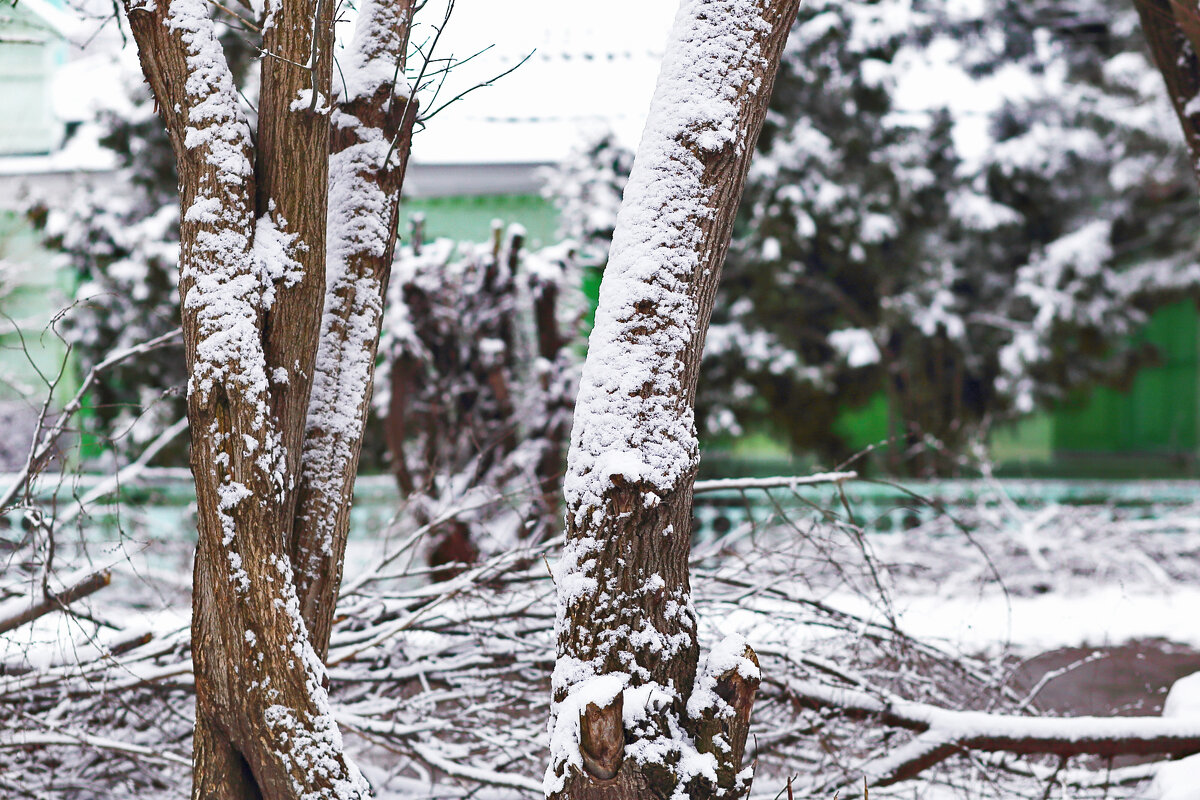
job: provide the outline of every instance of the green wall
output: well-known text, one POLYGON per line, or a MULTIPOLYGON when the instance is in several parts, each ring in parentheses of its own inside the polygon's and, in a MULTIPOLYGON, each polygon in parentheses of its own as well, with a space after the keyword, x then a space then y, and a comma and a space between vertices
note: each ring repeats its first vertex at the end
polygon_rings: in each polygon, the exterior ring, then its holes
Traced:
MULTIPOLYGON (((1122 391, 1101 387, 1077 397, 1053 411, 1035 414, 1000 428, 991 436, 992 459, 1006 471, 1120 477, 1172 475, 1200 473, 1200 314, 1190 299, 1157 310, 1135 341, 1152 343, 1160 354, 1162 364, 1142 369, 1128 390, 1122 391)), ((864 407, 843 411, 836 429, 854 448, 861 449, 888 438, 888 403, 882 392, 864 407)))
POLYGON ((16 3, 0 3, 0 101, 4 109, 0 117, 0 155, 48 153, 60 138, 60 127, 54 118, 50 101, 50 86, 53 69, 65 57, 65 48, 60 36, 38 17, 16 3))
POLYGON ((1054 445, 1056 451, 1084 453, 1110 452, 1156 454, 1196 453, 1197 449, 1198 380, 1197 343, 1200 330, 1196 308, 1189 300, 1163 308, 1155 313, 1138 339, 1153 344, 1161 354, 1163 364, 1141 370, 1129 391, 1119 392, 1104 388, 1096 389, 1090 397, 1066 406, 1055 414, 1054 445))
POLYGON ((534 249, 556 242, 557 211, 550 201, 536 194, 520 195, 492 195, 407 199, 402 202, 400 236, 406 243, 410 236, 410 222, 413 215, 422 214, 425 219, 424 228, 426 241, 444 237, 460 241, 484 242, 490 239, 493 220, 500 220, 506 226, 516 222, 525 227, 528 234, 527 245, 534 249))
MULTIPOLYGON (((39 247, 36 235, 22 217, 10 211, 0 211, 0 400, 9 401, 33 398, 36 402, 43 398, 47 380, 56 379, 67 356, 67 348, 50 328, 51 322, 69 301, 71 276, 66 271, 53 268, 50 255, 39 247), (20 328, 20 335, 15 331, 14 322, 20 328)), ((57 393, 58 402, 65 402, 79 386, 79 379, 72 368, 63 374, 57 393)))

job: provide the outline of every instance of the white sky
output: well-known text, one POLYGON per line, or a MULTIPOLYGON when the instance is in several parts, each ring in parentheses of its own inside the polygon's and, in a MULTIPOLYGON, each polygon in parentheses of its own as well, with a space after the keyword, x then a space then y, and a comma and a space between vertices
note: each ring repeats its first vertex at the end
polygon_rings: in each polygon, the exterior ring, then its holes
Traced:
MULTIPOLYGON (((492 44, 492 49, 452 73, 436 103, 440 104, 467 88, 505 71, 533 52, 525 64, 490 87, 480 88, 436 116, 414 142, 414 159, 423 163, 490 162, 549 162, 561 159, 584 130, 610 126, 627 145, 635 146, 652 96, 662 50, 678 4, 677 0, 608 0, 602 3, 577 3, 566 0, 458 0, 453 16, 438 46, 438 55, 463 58, 492 44)), ((432 0, 421 13, 413 39, 418 44, 432 36, 431 24, 440 24, 446 3, 432 0)))

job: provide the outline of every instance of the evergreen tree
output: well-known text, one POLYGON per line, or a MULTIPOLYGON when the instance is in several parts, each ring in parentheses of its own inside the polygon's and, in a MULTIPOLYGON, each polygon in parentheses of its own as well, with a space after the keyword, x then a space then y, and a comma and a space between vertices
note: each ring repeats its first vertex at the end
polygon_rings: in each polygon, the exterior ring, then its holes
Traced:
MULTIPOLYGON (((969 443, 985 439, 992 424, 1056 403, 1096 384, 1125 385, 1156 353, 1130 339, 1156 307, 1196 292, 1195 245, 1180 207, 1194 202, 1187 161, 1131 8, 1106 0, 1072 5, 1014 2, 980 5, 929 0, 885 0, 857 5, 818 0, 804 5, 793 30, 745 194, 708 341, 697 409, 700 426, 711 435, 768 429, 797 451, 813 451, 834 462, 853 454, 839 421, 844 411, 885 399, 890 418, 891 468, 927 474, 955 471, 969 443)), ((576 166, 564 175, 596 173, 576 166)))
POLYGON ((891 418, 893 465, 921 473, 950 472, 969 441, 984 436, 989 425, 1099 383, 1123 384, 1154 355, 1128 339, 1154 307, 1192 289, 1194 250, 1176 207, 1189 196, 1188 170, 1130 8, 1103 2, 1072 6, 1010 2, 972 10, 954 3, 882 1, 863 5, 807 3, 796 26, 742 210, 743 235, 730 259, 714 329, 703 398, 710 428, 752 425, 763 413, 796 449, 812 448, 836 459, 849 454, 834 425, 840 410, 885 395, 891 418), (963 90, 940 106, 913 107, 922 93, 939 95, 929 80, 955 82, 957 72, 963 90), (981 126, 966 92, 1003 98, 981 126))
POLYGON ((559 236, 579 248, 580 259, 587 266, 602 266, 607 260, 609 247, 616 225, 617 214, 633 160, 633 153, 620 144, 611 132, 592 133, 575 147, 560 166, 547 171, 544 194, 554 202, 559 212, 559 236))

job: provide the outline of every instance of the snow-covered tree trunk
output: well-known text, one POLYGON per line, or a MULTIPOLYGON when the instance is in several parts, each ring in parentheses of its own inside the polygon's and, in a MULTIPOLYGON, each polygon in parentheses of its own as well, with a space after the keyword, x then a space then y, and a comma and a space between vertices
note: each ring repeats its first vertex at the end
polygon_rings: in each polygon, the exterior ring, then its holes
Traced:
POLYGON ((696 617, 691 603, 688 568, 693 483, 698 463, 693 408, 699 364, 722 263, 728 248, 735 214, 786 38, 800 0, 683 0, 668 44, 650 115, 621 206, 578 399, 566 477, 567 545, 556 573, 558 658, 553 679, 551 762, 544 782, 547 796, 561 798, 739 797, 748 790, 750 774, 741 765, 758 674, 757 659, 744 643, 730 639, 718 644, 700 667, 696 617))
POLYGON ((350 502, 369 408, 385 297, 396 240, 400 196, 417 108, 416 99, 393 91, 397 74, 401 81, 414 0, 381 0, 362 4, 351 55, 341 67, 340 99, 334 111, 329 183, 329 226, 326 271, 327 293, 303 455, 301 489, 291 549, 303 612, 315 649, 323 656, 327 650, 349 525, 350 502))
POLYGON ((384 284, 395 237, 396 210, 413 116, 402 72, 412 3, 407 0, 362 8, 354 42, 332 97, 333 4, 327 0, 268 2, 262 22, 264 51, 257 136, 253 139, 207 3, 202 0, 126 0, 128 20, 178 162, 182 205, 180 283, 199 526, 194 576, 193 655, 197 698, 193 798, 354 798, 368 795, 366 783, 346 757, 329 707, 323 658, 340 575, 351 490, 373 370, 384 284))
POLYGON ((1197 3, 1180 0, 1134 0, 1145 37, 1155 63, 1164 78, 1169 98, 1181 124, 1185 140, 1190 150, 1194 169, 1200 176, 1200 59, 1197 55, 1200 50, 1200 8, 1197 3))

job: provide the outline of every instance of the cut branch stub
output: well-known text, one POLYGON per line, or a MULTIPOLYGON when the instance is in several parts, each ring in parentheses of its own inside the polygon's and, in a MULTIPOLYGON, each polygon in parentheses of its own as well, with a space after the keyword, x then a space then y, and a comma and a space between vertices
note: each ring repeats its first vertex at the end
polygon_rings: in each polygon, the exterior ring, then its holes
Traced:
POLYGON ((623 694, 619 693, 604 708, 590 702, 580 715, 580 751, 585 770, 593 777, 599 780, 609 780, 615 777, 619 771, 624 758, 623 694))
MULTIPOLYGON (((755 698, 761 680, 758 675, 747 677, 735 666, 728 670, 718 678, 715 693, 731 708, 732 714, 720 719, 722 732, 731 749, 730 760, 735 770, 740 770, 749 730, 750 719, 755 698)), ((758 668, 759 662, 753 649, 748 644, 744 649, 743 658, 751 662, 758 668)))
POLYGON ((741 773, 753 705, 761 680, 757 672, 759 662, 754 650, 748 645, 744 645, 739 662, 727 667, 716 678, 711 690, 718 700, 702 710, 699 719, 695 721, 696 746, 699 752, 712 754, 716 758, 719 797, 734 798, 745 796, 749 789, 749 780, 739 783, 738 777, 741 773), (743 669, 741 661, 749 661, 756 668, 751 672, 743 669))

